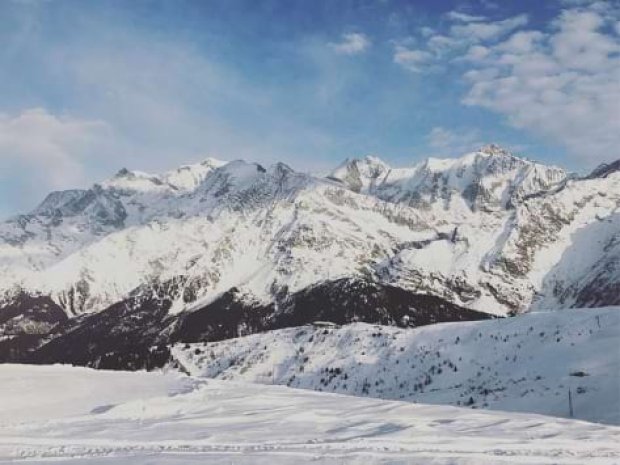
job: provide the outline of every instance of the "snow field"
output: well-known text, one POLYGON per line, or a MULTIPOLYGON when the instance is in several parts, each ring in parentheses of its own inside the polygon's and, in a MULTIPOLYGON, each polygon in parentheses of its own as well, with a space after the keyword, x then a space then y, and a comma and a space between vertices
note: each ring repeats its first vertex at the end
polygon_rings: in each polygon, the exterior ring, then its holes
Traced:
POLYGON ((408 330, 359 323, 333 328, 307 326, 273 331, 214 343, 178 344, 171 351, 181 367, 193 375, 220 379, 286 385, 298 388, 417 402, 536 413, 565 417, 570 415, 568 394, 571 390, 574 417, 585 420, 620 425, 620 307, 532 313, 500 320, 438 324, 408 330))
POLYGON ((0 411, 14 403, 21 404, 0 424, 0 463, 55 464, 140 464, 161 465, 185 463, 246 464, 441 464, 445 465, 566 464, 612 465, 620 460, 620 428, 528 414, 474 411, 462 408, 413 404, 292 389, 285 387, 200 379, 153 373, 98 372, 82 368, 3 365, 0 369, 0 411), (61 380, 65 388, 50 396, 49 387, 61 380), (75 405, 75 396, 85 391, 94 392, 75 405))

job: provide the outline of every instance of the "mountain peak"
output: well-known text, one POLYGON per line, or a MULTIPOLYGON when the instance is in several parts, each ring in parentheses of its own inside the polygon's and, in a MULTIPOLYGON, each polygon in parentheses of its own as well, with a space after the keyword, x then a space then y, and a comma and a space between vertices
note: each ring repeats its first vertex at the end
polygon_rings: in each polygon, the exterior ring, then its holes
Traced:
POLYGON ((124 177, 129 176, 131 172, 127 169, 128 168, 123 167, 113 176, 116 177, 124 177))
POLYGON ((367 155, 360 160, 363 163, 368 166, 378 167, 382 167, 388 169, 389 169, 389 165, 380 158, 376 156, 372 155, 367 155))
POLYGON ((113 176, 113 180, 115 178, 138 179, 136 178, 147 178, 152 179, 158 176, 144 172, 135 170, 130 170, 124 167, 123 167, 113 176))
POLYGON ((379 158, 375 156, 368 155, 363 158, 359 158, 347 159, 327 177, 330 179, 340 181, 352 190, 356 192, 367 192, 372 191, 378 180, 386 175, 391 169, 389 165, 379 158))
POLYGON ((159 176, 140 171, 130 170, 126 168, 122 168, 111 178, 101 183, 101 187, 116 189, 123 191, 150 191, 154 189, 160 189, 163 183, 159 176))
POLYGON ((86 190, 78 189, 70 189, 72 190, 54 191, 47 195, 43 201, 33 210, 29 213, 33 215, 39 215, 48 216, 64 210, 67 205, 77 201, 84 196, 87 192, 86 190))
POLYGON ((213 171, 226 165, 229 162, 209 157, 198 163, 183 165, 176 169, 167 172, 161 175, 162 180, 177 190, 182 191, 192 191, 213 171))
POLYGON ((488 144, 473 152, 468 153, 456 158, 438 158, 430 157, 415 166, 419 169, 436 173, 446 173, 456 170, 460 172, 471 170, 479 174, 496 174, 500 172, 508 172, 524 166, 532 164, 532 162, 514 155, 509 151, 495 144, 488 144))
POLYGON ((225 161, 211 157, 207 157, 207 158, 200 162, 200 165, 214 167, 212 168, 217 168, 223 166, 229 162, 225 161))
POLYGON ((491 155, 515 156, 511 152, 496 144, 492 143, 482 146, 478 152, 491 155))
POLYGON ((170 189, 178 191, 190 191, 195 189, 205 178, 210 172, 227 164, 228 162, 209 157, 197 163, 184 165, 158 175, 151 174, 144 172, 125 168, 121 168, 112 178, 105 181, 101 184, 105 188, 111 188, 130 191, 148 191, 166 189, 170 189))

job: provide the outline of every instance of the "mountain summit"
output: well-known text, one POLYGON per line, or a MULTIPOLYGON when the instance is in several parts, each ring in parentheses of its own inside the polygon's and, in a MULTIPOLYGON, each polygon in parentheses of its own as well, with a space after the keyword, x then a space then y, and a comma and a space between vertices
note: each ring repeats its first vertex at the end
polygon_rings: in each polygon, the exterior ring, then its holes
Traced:
POLYGON ((354 192, 363 193, 373 192, 377 183, 380 183, 382 178, 388 175, 391 169, 387 163, 377 157, 371 156, 367 156, 361 159, 354 158, 346 160, 328 176, 328 178, 341 182, 354 192))
POLYGON ((409 168, 391 168, 379 159, 372 157, 348 160, 330 174, 329 178, 340 181, 353 191, 372 194, 386 201, 404 203, 416 208, 429 209, 439 200, 445 203, 464 201, 469 208, 498 209, 510 208, 517 199, 530 195, 534 195, 561 186, 570 175, 560 168, 540 164, 517 157, 501 147, 492 144, 484 147, 477 151, 455 159, 444 159, 430 158, 409 168))

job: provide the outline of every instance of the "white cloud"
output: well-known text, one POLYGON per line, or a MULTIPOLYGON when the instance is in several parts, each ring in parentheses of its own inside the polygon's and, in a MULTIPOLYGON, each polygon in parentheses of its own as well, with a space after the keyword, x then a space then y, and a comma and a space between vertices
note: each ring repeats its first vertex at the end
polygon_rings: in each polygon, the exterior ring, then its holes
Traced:
POLYGON ((484 145, 480 139, 478 132, 474 130, 453 131, 440 126, 436 126, 426 136, 427 145, 431 150, 431 155, 440 156, 451 156, 460 155, 464 153, 478 149, 484 145))
POLYGON ((456 11, 449 11, 446 15, 450 20, 464 22, 466 23, 484 21, 486 18, 483 16, 470 15, 468 14, 456 11))
POLYGON ((554 22, 550 32, 530 31, 517 32, 500 44, 489 46, 489 53, 480 60, 476 68, 466 73, 465 78, 472 86, 463 101, 468 105, 483 107, 505 116, 512 126, 530 131, 565 147, 574 156, 597 162, 618 158, 620 142, 620 39, 611 33, 609 27, 617 18, 609 17, 589 8, 578 8, 563 11, 554 22))
MULTIPOLYGON (((459 12, 451 11, 445 15, 450 19, 452 25, 443 33, 425 27, 420 29, 420 35, 426 39, 424 44, 413 49, 402 41, 398 42, 394 56, 394 62, 413 72, 419 73, 435 69, 444 64, 446 59, 457 62, 466 61, 480 61, 488 56, 487 41, 496 42, 511 32, 526 24, 528 20, 526 15, 520 15, 497 21, 488 21, 484 16, 474 16, 459 12)), ((523 37, 521 43, 528 39, 533 40, 533 38, 523 37)), ((524 47, 524 43, 514 45, 524 47)))
POLYGON ((468 50, 466 54, 463 59, 470 61, 474 61, 476 62, 484 60, 488 56, 490 52, 488 48, 484 46, 480 45, 472 45, 468 50))
POLYGON ((412 49, 400 44, 395 46, 393 61, 410 71, 418 73, 424 70, 424 65, 432 61, 433 55, 429 52, 422 50, 412 49))
POLYGON ((529 53, 533 51, 537 47, 538 43, 545 35, 539 31, 530 30, 532 31, 520 31, 515 33, 505 41, 497 46, 497 49, 505 52, 518 54, 529 53))
POLYGON ((371 42, 365 34, 359 33, 344 33, 342 37, 341 41, 336 43, 330 43, 330 46, 338 53, 348 55, 354 55, 362 53, 370 47, 371 42))
POLYGON ((451 27, 450 32, 453 37, 463 39, 472 42, 495 39, 500 37, 528 23, 527 15, 522 14, 501 21, 487 22, 470 22, 466 24, 456 24, 451 27))
POLYGON ((438 55, 443 53, 443 52, 451 50, 459 46, 458 41, 451 37, 443 35, 438 35, 431 36, 427 43, 428 49, 438 55))
POLYGON ((559 31, 550 38, 554 57, 559 64, 567 68, 578 69, 586 71, 591 70, 599 70, 613 64, 613 60, 609 59, 610 54, 620 52, 620 46, 616 37, 599 32, 605 22, 602 15, 594 11, 570 10, 564 12, 556 22, 559 31))
MULTIPOLYGON (((469 67, 462 75, 470 87, 462 102, 467 105, 482 107, 504 116, 511 126, 534 133, 551 142, 565 147, 573 156, 595 162, 616 159, 620 154, 620 16, 620 9, 613 2, 573 0, 572 6, 560 12, 547 29, 522 29, 529 22, 526 15, 518 15, 496 22, 451 12, 446 15, 453 22, 445 31, 438 30, 427 36, 424 44, 408 48, 401 45, 396 51, 393 61, 417 73, 452 65, 469 67)), ((459 145, 466 145, 467 138, 441 128, 435 128, 428 136, 429 146, 439 149, 446 148, 460 140, 459 145)))
POLYGON ((67 188, 74 185, 81 185, 84 172, 84 163, 88 161, 88 157, 98 151, 110 134, 110 129, 104 122, 84 120, 63 116, 56 116, 41 108, 32 108, 15 115, 0 114, 0 174, 12 173, 11 182, 20 185, 25 196, 32 192, 32 202, 47 190, 67 188))

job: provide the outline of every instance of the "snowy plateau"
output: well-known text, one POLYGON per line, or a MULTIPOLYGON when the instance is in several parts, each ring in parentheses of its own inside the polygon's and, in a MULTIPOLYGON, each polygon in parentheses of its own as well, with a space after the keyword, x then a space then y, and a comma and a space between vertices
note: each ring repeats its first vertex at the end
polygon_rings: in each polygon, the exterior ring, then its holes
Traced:
POLYGON ((268 167, 245 161, 208 160, 157 175, 125 169, 90 188, 50 193, 35 209, 0 222, 0 463, 175 464, 179 463, 254 464, 291 463, 466 464, 619 464, 620 452, 620 161, 603 165, 583 176, 514 155, 492 144, 456 159, 429 159, 406 168, 393 168, 375 156, 346 160, 326 176, 309 176, 281 163, 268 167))

